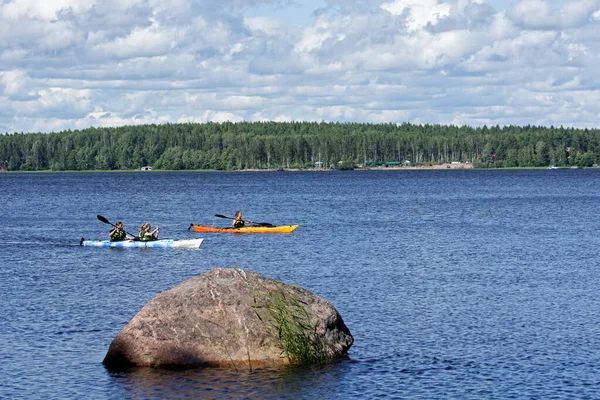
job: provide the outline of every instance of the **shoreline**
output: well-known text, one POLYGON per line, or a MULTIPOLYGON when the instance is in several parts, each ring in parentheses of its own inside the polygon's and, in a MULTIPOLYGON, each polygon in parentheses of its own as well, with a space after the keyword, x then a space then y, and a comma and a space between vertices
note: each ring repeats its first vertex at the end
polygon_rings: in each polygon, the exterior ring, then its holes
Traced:
MULTIPOLYGON (((324 172, 343 171, 338 169, 316 168, 278 168, 276 169, 254 169, 232 170, 200 170, 196 169, 192 170, 141 170, 137 169, 129 170, 49 170, 27 171, 0 171, 0 177, 4 174, 23 174, 66 173, 144 173, 149 174, 153 173, 190 172, 202 173, 213 172, 314 172, 324 172)), ((545 170, 549 169, 556 170, 587 169, 597 169, 600 167, 577 167, 579 166, 549 168, 548 166, 536 167, 513 167, 491 168, 477 168, 469 163, 446 163, 435 165, 403 166, 396 166, 358 167, 347 171, 414 171, 437 170, 471 170, 478 171, 501 170, 545 170)))

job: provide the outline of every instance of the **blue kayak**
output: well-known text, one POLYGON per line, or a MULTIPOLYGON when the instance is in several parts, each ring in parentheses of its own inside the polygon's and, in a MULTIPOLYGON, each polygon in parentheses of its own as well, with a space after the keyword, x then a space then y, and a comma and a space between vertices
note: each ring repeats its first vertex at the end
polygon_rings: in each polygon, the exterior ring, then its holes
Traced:
POLYGON ((178 248, 195 249, 200 247, 204 239, 203 238, 197 239, 178 240, 172 239, 162 239, 150 241, 142 241, 126 240, 114 242, 107 240, 86 240, 82 238, 80 245, 84 246, 99 247, 130 248, 178 248))

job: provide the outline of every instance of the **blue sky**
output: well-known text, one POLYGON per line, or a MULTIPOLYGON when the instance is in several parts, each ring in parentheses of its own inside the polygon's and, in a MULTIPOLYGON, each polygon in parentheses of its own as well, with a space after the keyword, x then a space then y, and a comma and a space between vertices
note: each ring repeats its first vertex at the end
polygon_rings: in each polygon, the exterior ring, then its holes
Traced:
POLYGON ((69 129, 154 123, 245 121, 313 121, 471 125, 546 125, 598 128, 600 113, 600 43, 600 0, 307 0, 224 0, 217 2, 203 0, 0 0, 0 132, 49 132, 69 129))

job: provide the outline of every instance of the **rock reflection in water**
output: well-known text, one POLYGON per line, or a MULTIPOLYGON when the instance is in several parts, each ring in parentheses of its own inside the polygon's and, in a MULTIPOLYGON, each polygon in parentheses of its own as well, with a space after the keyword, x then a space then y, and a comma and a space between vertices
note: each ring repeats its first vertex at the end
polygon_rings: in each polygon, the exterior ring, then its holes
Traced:
POLYGON ((226 398, 230 399, 243 398, 261 399, 302 398, 329 398, 333 397, 345 371, 351 364, 346 360, 321 366, 272 368, 249 371, 238 371, 222 368, 188 369, 134 368, 119 372, 109 372, 111 379, 115 385, 120 387, 124 398, 140 399, 205 398, 226 398))

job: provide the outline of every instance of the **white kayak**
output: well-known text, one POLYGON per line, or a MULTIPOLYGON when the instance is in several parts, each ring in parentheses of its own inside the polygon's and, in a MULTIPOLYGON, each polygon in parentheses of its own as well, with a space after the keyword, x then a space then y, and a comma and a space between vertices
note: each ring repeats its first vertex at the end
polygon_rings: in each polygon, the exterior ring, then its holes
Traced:
POLYGON ((107 240, 86 240, 82 238, 79 244, 83 246, 102 247, 127 248, 178 248, 195 249, 200 247, 204 239, 203 238, 197 239, 178 240, 172 239, 161 239, 149 241, 144 241, 126 240, 114 242, 107 240))

